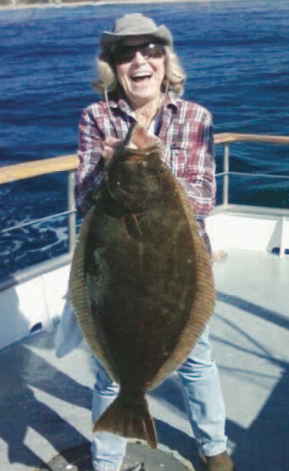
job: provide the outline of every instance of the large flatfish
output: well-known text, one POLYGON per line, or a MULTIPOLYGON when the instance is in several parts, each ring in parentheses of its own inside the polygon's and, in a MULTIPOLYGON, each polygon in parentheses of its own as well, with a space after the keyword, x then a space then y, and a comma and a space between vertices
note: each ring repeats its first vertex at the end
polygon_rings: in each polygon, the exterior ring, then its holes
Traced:
POLYGON ((70 280, 70 298, 85 338, 113 380, 120 384, 120 391, 117 398, 95 423, 94 431, 104 430, 127 437, 145 439, 152 448, 157 447, 157 439, 153 420, 149 412, 146 396, 146 391, 155 387, 184 362, 205 326, 213 311, 215 296, 211 260, 201 236, 190 202, 183 187, 174 177, 162 159, 162 148, 159 141, 150 135, 137 123, 130 131, 115 160, 106 165, 102 182, 94 195, 95 205, 83 221, 73 259, 70 280))

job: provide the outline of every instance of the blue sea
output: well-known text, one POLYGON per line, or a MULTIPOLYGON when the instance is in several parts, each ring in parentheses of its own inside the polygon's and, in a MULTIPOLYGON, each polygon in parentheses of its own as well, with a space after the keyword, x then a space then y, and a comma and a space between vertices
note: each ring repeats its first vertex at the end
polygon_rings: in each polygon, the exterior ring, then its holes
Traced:
MULTIPOLYGON (((128 12, 140 12, 155 19, 158 24, 164 23, 173 32, 175 48, 187 73, 187 80, 184 98, 192 100, 208 108, 213 113, 215 133, 228 131, 243 133, 289 135, 289 2, 275 0, 265 2, 261 1, 143 4, 93 5, 20 9, 0 11, 0 93, 1 97, 0 120, 1 166, 73 153, 77 151, 78 123, 82 109, 98 99, 91 86, 95 76, 94 69, 99 37, 102 31, 111 29, 114 19, 128 12)), ((260 179, 255 173, 289 175, 289 146, 245 144, 230 145, 230 167, 232 171, 250 172, 252 177, 232 177, 230 185, 230 203, 236 203, 289 208, 289 180, 260 179)), ((66 210, 67 183, 65 174, 52 175, 0 186, 0 230, 66 210)), ((63 216, 56 220, 0 233, 0 278, 13 274, 17 270, 67 252, 67 220, 63 216)), ((222 171, 222 147, 217 147, 217 170, 222 171)))

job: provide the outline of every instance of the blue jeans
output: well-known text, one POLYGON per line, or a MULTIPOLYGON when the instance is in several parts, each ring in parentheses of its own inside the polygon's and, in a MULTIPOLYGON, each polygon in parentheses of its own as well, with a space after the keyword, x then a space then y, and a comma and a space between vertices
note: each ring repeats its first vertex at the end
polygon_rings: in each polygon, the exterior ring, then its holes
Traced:
MULTIPOLYGON (((214 456, 227 450, 227 438, 225 434, 225 409, 216 366, 211 357, 211 348, 209 340, 209 328, 207 327, 187 359, 177 371, 182 381, 184 398, 189 420, 193 430, 200 453, 206 456, 214 456)), ((117 471, 120 467, 126 451, 126 439, 116 435, 104 432, 98 432, 93 435, 92 448, 93 468, 98 471, 117 471)), ((93 423, 115 398, 118 392, 118 385, 111 381, 101 366, 98 370, 93 396, 92 417, 93 423)))

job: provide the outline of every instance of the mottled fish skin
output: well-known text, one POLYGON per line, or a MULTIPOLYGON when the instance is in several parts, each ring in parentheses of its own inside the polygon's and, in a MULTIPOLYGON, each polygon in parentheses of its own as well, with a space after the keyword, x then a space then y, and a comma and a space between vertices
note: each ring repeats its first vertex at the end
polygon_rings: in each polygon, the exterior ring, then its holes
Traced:
POLYGON ((120 384, 120 393, 116 400, 95 423, 94 431, 105 430, 128 437, 145 439, 154 449, 157 444, 156 434, 145 396, 147 390, 155 387, 183 363, 193 347, 213 312, 215 297, 211 260, 201 236, 190 202, 183 187, 178 183, 161 159, 161 146, 138 125, 134 125, 116 160, 106 166, 102 183, 95 196, 95 205, 83 222, 73 260, 70 281, 70 297, 85 338, 112 378, 120 384))

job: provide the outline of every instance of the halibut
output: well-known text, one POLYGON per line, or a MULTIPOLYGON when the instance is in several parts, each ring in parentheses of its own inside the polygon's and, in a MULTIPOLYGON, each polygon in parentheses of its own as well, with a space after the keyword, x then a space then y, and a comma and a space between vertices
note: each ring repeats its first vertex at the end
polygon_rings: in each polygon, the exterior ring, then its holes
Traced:
POLYGON ((105 165, 103 179, 94 194, 95 204, 83 221, 73 259, 70 277, 70 298, 85 339, 112 379, 120 384, 120 391, 117 398, 95 423, 93 431, 107 431, 126 437, 143 439, 154 449, 157 445, 157 437, 153 419, 150 414, 145 393, 160 384, 185 361, 206 325, 214 309, 215 293, 211 260, 202 238, 191 204, 184 188, 175 178, 162 160, 162 148, 159 140, 149 134, 137 123, 131 129, 125 142, 120 148, 116 159, 105 165))

